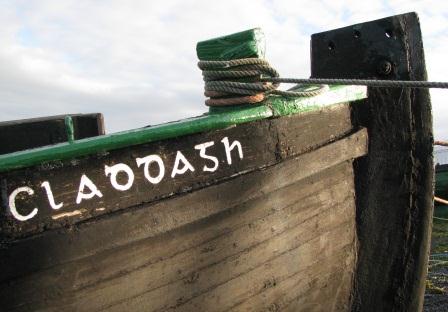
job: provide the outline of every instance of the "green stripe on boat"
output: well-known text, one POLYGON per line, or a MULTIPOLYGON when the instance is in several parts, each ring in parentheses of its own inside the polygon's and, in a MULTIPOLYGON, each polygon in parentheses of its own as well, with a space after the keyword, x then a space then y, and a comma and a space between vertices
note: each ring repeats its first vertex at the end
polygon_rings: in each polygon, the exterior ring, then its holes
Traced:
POLYGON ((0 155, 0 172, 32 166, 51 161, 64 160, 122 148, 196 133, 214 130, 257 120, 309 111, 335 104, 359 100, 367 97, 367 89, 363 86, 332 86, 329 91, 314 97, 299 97, 295 98, 276 96, 269 97, 262 105, 247 105, 236 107, 211 109, 209 113, 202 116, 186 119, 181 121, 168 123, 146 128, 141 128, 90 138, 57 144, 8 154, 0 155))

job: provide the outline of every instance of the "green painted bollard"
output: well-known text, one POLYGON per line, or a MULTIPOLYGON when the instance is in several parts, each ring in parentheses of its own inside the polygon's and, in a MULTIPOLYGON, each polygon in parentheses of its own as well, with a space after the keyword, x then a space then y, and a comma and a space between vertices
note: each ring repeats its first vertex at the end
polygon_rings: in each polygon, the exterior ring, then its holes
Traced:
POLYGON ((228 60, 244 58, 264 58, 265 54, 265 38, 264 34, 260 28, 252 29, 224 36, 203 41, 197 43, 196 50, 198 59, 203 61, 212 60, 228 60))

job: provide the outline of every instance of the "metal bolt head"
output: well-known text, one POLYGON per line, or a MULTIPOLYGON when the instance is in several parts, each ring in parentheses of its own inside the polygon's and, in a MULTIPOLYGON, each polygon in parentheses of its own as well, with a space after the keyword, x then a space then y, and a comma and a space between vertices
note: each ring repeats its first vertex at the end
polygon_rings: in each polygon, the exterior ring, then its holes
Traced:
POLYGON ((382 75, 389 75, 392 71, 392 66, 391 62, 390 62, 386 60, 383 60, 379 62, 377 69, 379 74, 382 75))

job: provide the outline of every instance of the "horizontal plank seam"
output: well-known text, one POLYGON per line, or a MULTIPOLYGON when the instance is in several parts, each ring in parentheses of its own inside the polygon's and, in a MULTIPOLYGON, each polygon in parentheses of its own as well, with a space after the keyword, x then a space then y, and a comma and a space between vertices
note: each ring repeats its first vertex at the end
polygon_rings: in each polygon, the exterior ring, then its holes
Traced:
MULTIPOLYGON (((353 134, 342 139, 333 144, 337 144, 338 143, 342 144, 344 140, 352 138, 359 136, 366 135, 366 130, 362 129, 353 134)), ((62 263, 69 263, 73 261, 77 261, 81 259, 90 256, 92 256, 87 254, 80 258, 79 258, 64 262, 62 263)), ((101 251, 104 251, 119 247, 121 245, 115 245, 101 251)), ((317 172, 310 172, 310 174, 300 178, 304 179, 309 176, 316 174, 317 172)), ((142 241, 140 240, 146 239, 153 236, 146 236, 148 237, 141 238, 134 241, 135 242, 142 241)), ((341 163, 346 160, 351 158, 352 156, 355 157, 359 154, 355 154, 340 162, 341 163)), ((144 205, 139 205, 139 209, 147 207, 144 205)), ((366 151, 359 153, 360 156, 364 155, 366 151)), ((327 145, 323 147, 321 148, 327 148, 331 146, 332 145, 327 145)), ((322 170, 318 171, 319 172, 324 170, 327 168, 322 168, 322 170)), ((46 235, 50 235, 50 232, 47 232, 46 235)), ((336 164, 331 164, 331 166, 338 165, 336 164)), ((198 219, 194 222, 201 220, 202 219, 198 219)), ((316 150, 312 152, 318 152, 318 150, 316 150)), ((130 211, 126 208, 126 212, 130 211)), ((162 233, 157 233, 158 236, 162 233)), ((293 158, 298 158, 301 156, 297 157, 297 156, 293 158)), ((87 220, 91 222, 93 221, 91 220, 87 220)), ((31 236, 30 238, 27 239, 31 239, 31 236)), ((42 232, 41 235, 43 235, 42 232)), ((303 156, 305 155, 300 155, 303 156)), ((272 167, 271 165, 270 168, 272 167)), ((266 169, 265 167, 264 170, 266 169)), ((257 169, 260 170, 262 169, 257 169)), ((119 211, 122 212, 124 211, 119 211)))
MULTIPOLYGON (((202 245, 204 245, 223 236, 242 228, 247 224, 241 223, 230 230, 224 232, 218 235, 212 237, 198 244, 193 245, 189 248, 180 250, 174 254, 170 256, 162 258, 156 261, 152 261, 137 267, 133 270, 123 271, 122 270, 123 274, 127 274, 146 266, 155 264, 161 261, 164 261, 172 258, 190 249, 196 248, 202 245)), ((192 223, 187 224, 179 228, 179 229, 185 226, 191 226, 200 222, 205 222, 209 219, 213 218, 217 218, 222 215, 235 212, 238 209, 245 205, 249 202, 264 197, 269 196, 272 192, 271 192, 248 200, 235 205, 226 210, 221 211, 216 214, 210 215, 203 219, 200 219, 192 223)), ((82 258, 71 261, 66 262, 47 268, 36 271, 30 274, 41 273, 59 266, 64 266, 73 262, 78 262, 90 257, 92 256, 87 256, 82 258)), ((287 206, 279 207, 277 211, 269 213, 252 220, 256 221, 261 219, 272 215, 282 211, 296 204, 299 200, 292 203, 285 205, 287 206)), ((20 280, 24 276, 17 276, 13 279, 9 279, 8 283, 20 280)), ((314 192, 300 199, 302 201, 314 195, 314 192)), ((114 247, 113 249, 118 249, 129 246, 127 245, 114 247)), ((129 244, 136 244, 140 241, 136 241, 129 244)), ((143 240, 152 238, 151 237, 143 239, 143 240)), ((104 250, 103 253, 109 250, 104 250)), ((78 289, 84 288, 83 286, 78 289)), ((272 191, 275 192, 279 190, 272 191)), ((88 287, 89 285, 84 286, 88 287)))
MULTIPOLYGON (((240 301, 231 307, 223 311, 224 312, 230 311, 241 305, 245 303, 252 298, 261 294, 264 292, 269 290, 269 288, 261 289, 261 291, 257 292, 250 296, 240 301)), ((337 258, 346 255, 350 250, 353 244, 349 243, 341 247, 341 249, 336 254, 331 256, 331 258, 337 258)), ((289 279, 293 278, 304 271, 310 267, 307 267, 283 278, 276 279, 277 285, 289 279)), ((325 257, 314 262, 310 265, 317 265, 329 262, 328 261, 329 257, 325 257)), ((302 281, 300 280, 288 287, 288 289, 298 285, 302 281)), ((292 299, 287 302, 288 303, 292 302, 303 294, 300 294, 299 296, 292 299)), ((335 273, 328 273, 323 275, 324 276, 328 276, 335 273)), ((322 277, 320 276, 313 279, 312 281, 317 280, 322 277)), ((340 274, 340 272, 337 273, 340 274)))
MULTIPOLYGON (((192 246, 186 249, 181 250, 169 256, 157 259, 156 261, 152 261, 141 265, 136 267, 131 270, 121 271, 119 275, 111 276, 109 278, 96 281, 99 283, 114 279, 119 277, 133 272, 154 264, 171 259, 180 254, 191 249, 199 248, 199 247, 207 244, 221 237, 226 236, 243 228, 248 225, 245 223, 241 223, 241 224, 218 235, 212 237, 198 244, 192 246)), ((299 201, 303 201, 304 197, 300 199, 283 207, 282 207, 274 212, 269 212, 269 213, 250 220, 250 222, 255 222, 260 220, 274 215, 297 204, 299 201)), ((212 215, 194 222, 185 226, 189 226, 199 222, 204 222, 208 219, 215 216, 228 213, 228 210, 219 212, 217 215, 212 215)), ((75 289, 79 290, 91 287, 96 286, 96 282, 93 284, 86 285, 75 289)), ((309 220, 315 216, 315 214, 295 225, 293 226, 297 226, 309 220)), ((233 210, 237 209, 240 205, 229 208, 233 210)), ((310 210, 314 208, 309 208, 305 210, 310 210)), ((344 199, 344 201, 349 198, 348 197, 344 199)), ((306 198, 312 196, 312 195, 305 197, 306 198)), ((279 232, 280 235, 283 232, 279 232)), ((207 266, 201 268, 207 268, 207 266)), ((162 286, 170 284, 168 283, 162 286)), ((245 204, 246 202, 241 203, 245 204)))
MULTIPOLYGON (((233 277, 227 281, 216 284, 193 296, 180 304, 182 305, 214 289, 231 281, 260 267, 266 263, 275 259, 291 251, 301 247, 304 244, 308 243, 313 240, 320 236, 330 232, 330 231, 349 223, 353 221, 347 221, 331 228, 329 230, 319 233, 319 235, 306 240, 301 244, 280 253, 275 256, 268 259, 264 262, 244 272, 238 274, 233 277)), ((239 256, 244 253, 247 253, 253 249, 265 243, 273 238, 284 234, 292 230, 292 228, 289 228, 269 238, 241 251, 238 255, 239 256)), ((114 306, 130 300, 134 299, 161 287, 157 287, 157 288, 145 291, 141 293, 131 297, 124 299, 106 307, 99 311, 110 308, 114 306)), ((210 264, 202 268, 200 268, 201 270, 215 265, 228 259, 235 256, 235 255, 224 257, 221 261, 210 264)), ((178 307, 178 305, 168 307, 168 309, 178 307)), ((168 285, 174 282, 166 284, 168 285)), ((177 281, 181 280, 182 278, 178 280, 177 281)))
MULTIPOLYGON (((182 250, 170 256, 147 263, 125 272, 121 271, 120 274, 111 277, 106 279, 99 280, 92 284, 77 288, 76 290, 80 290, 92 287, 94 287, 98 284, 104 282, 109 281, 139 270, 151 265, 174 258, 174 257, 191 249, 199 248, 201 246, 205 245, 218 238, 232 233, 237 231, 246 226, 246 223, 232 229, 209 240, 203 242, 190 248, 182 250)), ((251 250, 261 244, 264 243, 273 238, 283 234, 289 230, 293 227, 299 226, 304 223, 307 222, 316 217, 316 214, 314 214, 296 224, 293 224, 269 238, 249 247, 238 252, 234 254, 229 255, 219 261, 211 263, 205 266, 196 269, 195 271, 205 269, 236 255, 244 253, 251 250)), ((281 210, 271 213, 265 215, 255 219, 252 219, 251 222, 258 221, 264 218, 272 216, 278 213, 282 210, 287 209, 297 204, 297 201, 284 207, 281 210)), ((346 202, 351 196, 347 196, 341 201, 336 203, 333 207, 340 207, 340 205, 346 202)), ((173 281, 159 286, 152 289, 153 290, 163 287, 179 280, 181 280, 185 277, 182 277, 173 281)), ((305 210, 312 210, 312 207, 305 210)))
MULTIPOLYGON (((179 305, 168 307, 171 308, 176 308, 185 304, 192 300, 205 294, 218 287, 228 283, 258 268, 259 268, 267 263, 272 261, 290 252, 299 248, 303 245, 309 243, 314 240, 321 236, 326 234, 337 228, 341 227, 352 222, 351 220, 340 224, 337 226, 331 228, 330 230, 320 233, 320 235, 316 236, 305 241, 301 244, 287 250, 275 256, 268 259, 264 262, 248 270, 237 275, 226 281, 212 286, 203 291, 198 294, 193 296, 179 305)), ((344 245, 342 248, 346 246, 344 245)))

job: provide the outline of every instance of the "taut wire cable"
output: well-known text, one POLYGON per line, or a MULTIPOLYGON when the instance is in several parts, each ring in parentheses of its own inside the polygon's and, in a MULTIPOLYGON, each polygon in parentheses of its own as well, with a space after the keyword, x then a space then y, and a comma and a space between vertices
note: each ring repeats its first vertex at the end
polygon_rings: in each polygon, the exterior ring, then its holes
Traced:
POLYGON ((230 105, 259 103, 265 99, 267 95, 277 95, 291 97, 305 97, 314 96, 322 93, 329 89, 327 85, 362 85, 372 87, 401 88, 448 88, 448 82, 413 81, 393 80, 346 79, 335 79, 313 78, 308 79, 292 78, 281 78, 278 72, 266 60, 258 58, 247 58, 224 61, 199 61, 198 66, 202 71, 205 87, 204 95, 210 98, 206 100, 206 105, 213 106, 223 106, 230 105), (277 89, 281 83, 293 83, 298 84, 292 88, 285 91, 277 89))

